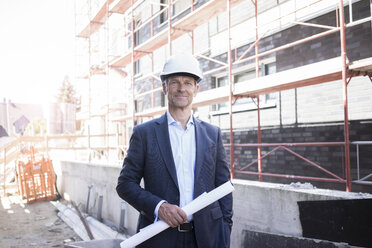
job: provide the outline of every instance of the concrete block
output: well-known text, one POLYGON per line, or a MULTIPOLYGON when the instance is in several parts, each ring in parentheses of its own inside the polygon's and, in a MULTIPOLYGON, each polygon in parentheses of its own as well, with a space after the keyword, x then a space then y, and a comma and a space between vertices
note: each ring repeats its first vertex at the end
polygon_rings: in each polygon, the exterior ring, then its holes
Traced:
POLYGON ((268 247, 281 247, 294 248, 298 247, 317 248, 333 248, 337 247, 342 248, 351 247, 345 243, 340 243, 332 242, 324 240, 304 238, 286 235, 278 235, 265 232, 260 232, 245 230, 243 231, 244 239, 244 243, 243 247, 255 248, 268 247))
POLYGON ((95 240, 87 241, 75 242, 67 244, 64 245, 65 248, 120 248, 120 243, 124 241, 120 239, 107 239, 105 240, 95 240))

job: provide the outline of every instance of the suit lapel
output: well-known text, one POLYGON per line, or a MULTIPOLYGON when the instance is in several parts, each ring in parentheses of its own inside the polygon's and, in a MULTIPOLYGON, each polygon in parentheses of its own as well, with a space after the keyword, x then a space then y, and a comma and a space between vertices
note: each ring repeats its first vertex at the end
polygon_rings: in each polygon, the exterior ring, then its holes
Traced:
POLYGON ((203 160, 203 156, 205 152, 206 147, 205 143, 205 137, 204 139, 202 138, 207 136, 204 135, 205 130, 201 124, 200 126, 201 122, 199 119, 194 118, 195 127, 196 147, 196 155, 195 168, 195 172, 194 179, 195 177, 194 183, 195 185, 198 181, 198 178, 202 164, 203 160))
POLYGON ((170 143, 168 128, 168 124, 166 114, 159 118, 157 122, 155 122, 159 125, 155 127, 155 131, 159 148, 160 148, 161 154, 165 162, 165 163, 170 175, 178 189, 178 184, 176 171, 170 143))

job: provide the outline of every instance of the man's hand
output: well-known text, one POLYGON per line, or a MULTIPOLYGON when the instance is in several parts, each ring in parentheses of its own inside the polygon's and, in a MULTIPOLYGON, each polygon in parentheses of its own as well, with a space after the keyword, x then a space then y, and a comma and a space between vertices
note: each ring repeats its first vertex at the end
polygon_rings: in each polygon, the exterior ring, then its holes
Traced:
POLYGON ((176 227, 181 224, 182 224, 187 221, 187 217, 186 214, 181 208, 176 205, 170 204, 166 202, 163 202, 159 208, 158 213, 158 217, 172 227, 176 227))

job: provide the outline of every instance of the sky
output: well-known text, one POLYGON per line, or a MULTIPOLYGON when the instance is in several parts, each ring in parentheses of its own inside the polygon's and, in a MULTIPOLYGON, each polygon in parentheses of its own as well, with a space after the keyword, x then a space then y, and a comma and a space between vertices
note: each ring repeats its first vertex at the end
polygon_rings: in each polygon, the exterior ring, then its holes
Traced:
POLYGON ((66 75, 73 84, 74 76, 74 35, 75 31, 74 22, 74 0, 0 0, 0 102, 5 98, 15 103, 30 103, 45 104, 54 100, 60 86, 66 75))

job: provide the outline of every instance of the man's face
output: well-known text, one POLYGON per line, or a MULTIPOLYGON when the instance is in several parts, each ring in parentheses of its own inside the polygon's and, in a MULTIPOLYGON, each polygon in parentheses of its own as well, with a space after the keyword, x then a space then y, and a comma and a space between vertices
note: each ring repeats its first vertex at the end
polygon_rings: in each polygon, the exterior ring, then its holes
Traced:
POLYGON ((191 105, 194 97, 196 96, 199 86, 193 77, 185 76, 179 76, 170 76, 165 84, 163 84, 163 89, 164 93, 168 96, 168 106, 176 108, 183 108, 187 107, 191 105))

